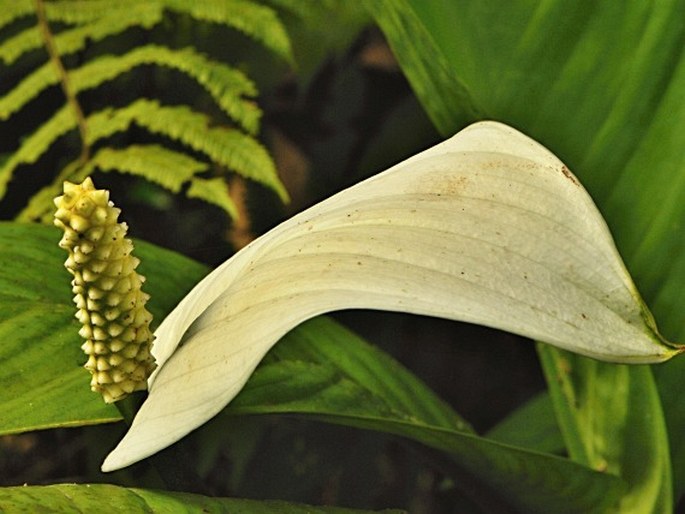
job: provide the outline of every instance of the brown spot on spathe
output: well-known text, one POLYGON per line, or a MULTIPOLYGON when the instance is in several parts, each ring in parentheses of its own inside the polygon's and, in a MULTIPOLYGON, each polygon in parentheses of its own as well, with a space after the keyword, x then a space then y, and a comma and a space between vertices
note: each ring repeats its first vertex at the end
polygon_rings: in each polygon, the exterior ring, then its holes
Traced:
POLYGON ((580 185, 577 179, 565 165, 562 165, 561 171, 567 179, 568 178, 575 186, 580 186, 580 185))

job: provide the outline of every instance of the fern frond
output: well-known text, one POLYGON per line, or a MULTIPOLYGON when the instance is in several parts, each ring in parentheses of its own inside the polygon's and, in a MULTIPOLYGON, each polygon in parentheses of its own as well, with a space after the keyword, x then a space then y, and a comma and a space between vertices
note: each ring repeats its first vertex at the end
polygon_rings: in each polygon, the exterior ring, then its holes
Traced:
POLYGON ((160 46, 148 45, 134 50, 122 56, 104 56, 81 67, 71 73, 71 79, 75 89, 80 90, 93 88, 137 66, 148 64, 154 64, 178 70, 193 78, 209 92, 221 108, 248 131, 256 132, 261 112, 254 103, 244 101, 243 96, 252 97, 258 94, 255 85, 245 74, 235 68, 210 59, 190 48, 175 50, 160 46))
MULTIPOLYGON (((162 5, 155 3, 139 2, 131 5, 129 9, 117 12, 112 15, 102 16, 90 23, 65 30, 54 36, 54 43, 60 55, 67 55, 84 49, 88 43, 102 40, 109 36, 121 33, 129 28, 138 26, 148 29, 161 22, 163 15, 162 5)), ((6 65, 10 65, 26 52, 43 47, 43 42, 38 27, 31 27, 4 42, 0 47, 0 57, 6 65)))
POLYGON ((86 166, 78 168, 72 163, 60 173, 56 180, 33 196, 28 204, 17 217, 17 221, 29 221, 51 218, 53 209, 52 200, 62 187, 63 181, 67 179, 81 181, 98 169, 105 172, 118 171, 139 176, 157 184, 175 193, 179 192, 183 185, 190 180, 186 196, 204 201, 222 208, 233 219, 238 218, 238 211, 233 201, 228 194, 228 185, 220 178, 205 179, 194 175, 206 170, 207 165, 185 155, 157 145, 134 145, 124 149, 102 148, 86 166))
POLYGON ((77 123, 72 110, 67 105, 61 109, 46 122, 22 142, 22 144, 0 168, 0 199, 3 198, 6 192, 7 185, 12 178, 14 172, 19 165, 33 163, 59 138, 71 130, 75 129, 77 123))
POLYGON ((224 210, 233 219, 237 219, 239 216, 237 208, 229 194, 227 185, 224 179, 217 177, 209 179, 205 179, 200 177, 193 177, 190 182, 190 186, 186 193, 186 197, 198 199, 217 206, 224 210))
POLYGON ((0 46, 0 59, 6 65, 10 65, 20 57, 24 53, 42 47, 42 41, 38 27, 31 27, 4 41, 0 46))
POLYGON ((139 0, 59 0, 46 2, 45 7, 47 20, 55 21, 71 25, 77 25, 90 23, 104 17, 125 15, 127 11, 135 8, 136 4, 154 4, 159 7, 159 2, 155 0, 147 0, 143 2, 139 0))
POLYGON ((87 169, 84 173, 84 168, 79 160, 75 160, 62 169, 51 184, 43 188, 31 197, 28 203, 20 213, 16 216, 15 221, 26 222, 39 220, 49 224, 54 214, 54 205, 52 201, 60 192, 63 188, 63 183, 66 179, 81 182, 88 176, 87 169))
MULTIPOLYGON (((261 111, 253 102, 245 100, 242 96, 255 96, 257 92, 253 82, 239 70, 219 62, 211 60, 190 48, 175 50, 160 46, 150 45, 141 47, 121 56, 102 56, 76 69, 70 71, 70 81, 74 93, 94 88, 138 66, 149 64, 154 64, 175 69, 192 77, 210 93, 222 110, 252 134, 257 131, 261 111)), ((0 100, 0 120, 6 120, 45 89, 58 83, 58 77, 49 61, 32 73, 0 100)))
POLYGON ((289 202, 289 195, 278 177, 274 162, 265 148, 255 139, 236 130, 217 127, 209 130, 204 139, 196 139, 188 140, 188 144, 195 149, 215 158, 216 162, 220 163, 244 177, 260 183, 268 187, 278 194, 283 202, 289 202))
POLYGON ((82 167, 77 160, 71 163, 61 171, 53 182, 33 195, 27 205, 16 218, 17 221, 47 220, 51 218, 54 208, 52 200, 60 191, 65 180, 82 181, 96 170, 107 172, 115 170, 142 177, 176 193, 180 191, 181 187, 198 173, 207 170, 207 164, 196 160, 185 154, 179 153, 158 145, 132 145, 124 149, 102 148, 82 167))
MULTIPOLYGON (((92 114, 86 119, 88 144, 92 145, 117 133, 125 132, 133 123, 153 133, 167 137, 205 154, 210 160, 243 176, 261 183, 277 192, 283 200, 287 201, 288 195, 278 177, 272 160, 264 148, 252 138, 236 130, 219 127, 211 127, 211 120, 203 114, 195 112, 184 106, 160 106, 158 102, 149 100, 139 100, 121 109, 108 109, 92 114)), ((66 105, 23 141, 22 145, 0 168, 0 199, 5 195, 7 185, 18 165, 34 163, 56 140, 78 126, 72 111, 66 105)), ((80 180, 73 177, 66 177, 72 180, 80 180)))
POLYGON ((245 0, 216 0, 212 1, 182 0, 147 0, 143 3, 138 0, 118 0, 114 3, 110 0, 67 0, 49 3, 46 7, 46 12, 48 19, 70 24, 84 24, 100 19, 104 13, 110 13, 116 16, 128 16, 129 11, 142 5, 152 9, 166 9, 191 16, 195 20, 220 24, 236 29, 259 42, 287 61, 292 63, 292 51, 286 31, 275 11, 269 7, 245 0))
MULTIPOLYGON (((211 163, 269 187, 285 201, 289 197, 277 175, 273 161, 265 149, 253 136, 259 128, 261 112, 254 100, 258 92, 253 82, 240 70, 207 57, 191 47, 179 50, 157 45, 145 45, 119 55, 101 55, 67 71, 71 97, 114 80, 140 66, 167 67, 185 75, 206 90, 220 108, 238 127, 217 126, 215 121, 187 106, 163 106, 153 100, 139 100, 123 108, 110 108, 86 116, 83 125, 88 129, 81 131, 84 147, 89 149, 113 135, 128 130, 133 124, 149 132, 177 142, 186 147, 187 152, 158 145, 132 146, 123 149, 101 148, 85 162, 89 151, 62 169, 52 183, 33 196, 17 219, 24 220, 41 218, 52 209, 51 199, 59 193, 63 179, 80 182, 94 170, 125 172, 143 177, 177 193, 186 186, 186 195, 219 206, 233 217, 239 215, 223 178, 198 177, 211 163)), ((55 0, 44 3, 46 18, 60 29, 51 38, 57 55, 64 56, 89 48, 91 44, 134 27, 148 30, 162 22, 166 11, 207 23, 219 24, 239 31, 292 63, 292 53, 288 37, 274 9, 249 0, 215 0, 208 2, 185 0, 55 0)), ((25 138, 15 152, 0 160, 0 200, 5 194, 18 166, 34 164, 59 139, 80 127, 72 106, 65 105, 25 138)), ((61 83, 54 62, 47 62, 27 75, 0 99, 0 120, 7 120, 48 89, 61 83)), ((23 55, 44 47, 43 37, 36 25, 0 42, 0 62, 10 66, 23 55)), ((0 6, 0 28, 24 16, 35 15, 34 0, 13 0, 0 6)))
POLYGON ((302 0, 267 0, 267 3, 280 9, 290 13, 298 18, 307 19, 318 17, 318 12, 325 8, 329 12, 336 12, 334 9, 335 5, 331 5, 331 0, 319 0, 307 2, 303 2, 302 0))
POLYGON ((244 0, 216 0, 211 2, 191 0, 163 0, 164 5, 174 11, 187 14, 197 20, 221 24, 234 28, 260 42, 266 47, 282 57, 289 63, 293 62, 292 48, 286 31, 275 11, 269 7, 244 0))
POLYGON ((32 15, 34 12, 34 4, 32 0, 15 0, 10 2, 5 2, 0 10, 0 29, 10 24, 14 21, 22 17, 32 15))
POLYGON ((115 170, 139 176, 158 184, 176 194, 180 191, 184 183, 188 182, 194 175, 204 171, 208 168, 207 164, 196 160, 184 154, 169 149, 159 145, 132 145, 122 149, 103 148, 98 151, 88 163, 84 170, 88 175, 97 169, 107 172, 115 170))
MULTIPOLYGON (((195 112, 185 106, 163 107, 153 100, 139 100, 124 108, 115 110, 110 108, 87 117, 89 145, 116 133, 126 131, 133 123, 152 132, 180 142, 191 148, 204 154, 212 161, 245 177, 261 183, 275 191, 284 201, 288 201, 288 194, 278 177, 273 161, 264 147, 252 137, 237 130, 210 126, 211 120, 203 114, 195 112)), ((81 180, 96 168, 107 171, 113 169, 140 175, 175 191, 194 174, 204 170, 207 166, 187 156, 161 147, 146 162, 142 147, 129 147, 134 149, 129 151, 105 149, 99 151, 77 175, 59 176, 55 182, 37 194, 18 219, 34 219, 43 215, 50 206, 49 201, 60 188, 62 179, 81 180), (156 170, 163 170, 167 175, 157 175, 156 170), (40 205, 46 198, 49 203, 40 205), (151 171, 146 175, 148 167, 151 171)), ((17 153, 23 155, 23 162, 32 162, 49 147, 50 143, 64 133, 76 128, 76 123, 65 107, 41 128, 42 135, 38 138, 38 132, 27 141, 27 148, 22 147, 17 153)), ((207 188, 199 189, 199 184, 195 190, 199 198, 212 198, 211 202, 224 208, 231 214, 226 202, 217 192, 211 194, 207 188)), ((17 159, 5 165, 10 173, 19 163, 17 159)))
POLYGON ((27 103, 38 95, 42 91, 53 85, 57 84, 59 79, 51 63, 47 62, 30 74, 15 87, 0 99, 0 120, 6 120, 13 114, 19 110, 27 103))
POLYGON ((278 177, 273 161, 266 150, 252 137, 234 129, 219 127, 211 127, 211 121, 206 115, 196 112, 185 106, 160 106, 158 102, 149 100, 139 100, 123 109, 103 111, 88 118, 89 136, 91 145, 98 139, 108 137, 114 133, 126 130, 132 122, 150 131, 180 142, 206 155, 213 161, 247 178, 261 183, 275 191, 286 202, 288 198, 288 194, 278 177))

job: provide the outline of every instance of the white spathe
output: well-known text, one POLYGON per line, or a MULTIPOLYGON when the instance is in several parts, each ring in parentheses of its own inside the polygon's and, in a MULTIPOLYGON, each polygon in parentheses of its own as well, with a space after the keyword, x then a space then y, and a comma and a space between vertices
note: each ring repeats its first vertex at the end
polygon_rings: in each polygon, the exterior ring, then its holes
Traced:
POLYGON ((337 309, 364 308, 409 312, 471 322, 502 329, 598 359, 628 363, 661 362, 682 351, 661 338, 618 253, 603 218, 575 176, 547 149, 514 129, 496 122, 479 122, 435 146, 300 213, 254 241, 202 280, 160 325, 153 351, 159 366, 149 381, 150 392, 127 434, 102 465, 103 471, 111 471, 134 463, 166 447, 210 419, 235 397, 266 353, 287 332, 308 318, 337 309))

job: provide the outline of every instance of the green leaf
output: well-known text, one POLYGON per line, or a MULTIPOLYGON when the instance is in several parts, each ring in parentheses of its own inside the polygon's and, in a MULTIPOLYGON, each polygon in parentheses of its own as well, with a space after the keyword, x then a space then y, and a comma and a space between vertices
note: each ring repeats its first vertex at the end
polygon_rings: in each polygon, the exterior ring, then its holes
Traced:
POLYGON ((554 407, 549 394, 545 392, 536 395, 487 432, 486 437, 502 443, 536 450, 541 452, 562 455, 566 448, 555 415, 554 407))
POLYGON ((143 177, 175 193, 179 192, 183 184, 191 180, 195 175, 204 171, 208 168, 207 164, 196 160, 185 154, 173 151, 159 145, 131 145, 123 149, 103 148, 98 151, 88 163, 85 173, 89 174, 98 169, 102 171, 110 171, 115 170, 143 177))
MULTIPOLYGON (((288 334, 268 355, 266 362, 285 366, 306 364, 333 369, 337 379, 343 377, 362 387, 375 398, 381 399, 385 409, 407 419, 462 432, 476 434, 469 424, 433 393, 419 380, 396 361, 376 348, 366 343, 356 335, 325 317, 320 317, 307 322, 288 334)), ((308 377, 295 375, 305 383, 308 377)), ((297 391, 297 398, 306 397, 297 391)), ((253 384, 249 390, 260 389, 253 384)))
POLYGON ((393 360, 325 318, 316 318, 298 327, 271 351, 268 358, 256 371, 246 386, 226 410, 225 414, 259 414, 282 413, 403 436, 448 453, 456 465, 476 477, 497 497, 504 498, 523 512, 601 512, 614 503, 622 488, 621 482, 609 474, 598 473, 560 458, 506 445, 477 436, 472 429, 421 383, 393 360))
MULTIPOLYGON (((121 419, 117 409, 103 403, 100 397, 90 391, 88 372, 82 368, 86 358, 80 348, 79 326, 74 317, 75 310, 71 298, 70 277, 62 265, 67 255, 56 245, 61 236, 58 229, 45 226, 0 222, 0 263, 0 360, 3 364, 0 369, 0 434, 15 433, 38 429, 109 422, 121 419)), ((186 292, 207 271, 204 267, 175 253, 138 241, 134 252, 143 261, 138 270, 148 278, 144 289, 153 296, 148 305, 157 322, 165 316, 186 292)))
POLYGON ((207 179, 196 177, 191 180, 190 185, 186 193, 187 198, 196 198, 215 205, 224 210, 231 218, 236 219, 240 216, 233 200, 228 193, 228 186, 226 182, 223 178, 218 177, 207 179))
MULTIPOLYGON (((422 53, 433 73, 423 73, 424 79, 438 81, 430 88, 447 92, 447 97, 430 96, 417 87, 416 92, 433 119, 451 112, 453 117, 437 125, 446 135, 464 125, 462 113, 450 109, 468 91, 468 103, 483 115, 520 127, 560 155, 586 185, 605 216, 629 268, 666 335, 676 339, 685 337, 685 322, 679 300, 685 287, 685 250, 682 221, 685 217, 685 132, 685 104, 681 101, 685 85, 685 57, 683 53, 685 2, 678 0, 650 3, 633 0, 625 2, 486 2, 466 0, 455 2, 423 2, 418 0, 375 2, 371 7, 406 73, 411 77, 417 59, 402 49, 404 35, 390 20, 399 16, 403 24, 419 23, 432 40, 422 53), (444 65, 432 66, 433 61, 445 63, 459 78, 451 84, 441 84, 444 65)), ((673 450, 676 498, 685 490, 685 441, 676 435, 685 431, 685 408, 674 393, 685 386, 685 362, 679 360, 656 370, 673 450)), ((628 385, 615 392, 611 402, 642 401, 629 395, 652 391, 650 371, 628 370, 628 385)), ((650 478, 664 476, 662 485, 636 494, 649 494, 656 506, 669 486, 667 460, 654 458, 647 463, 659 467, 646 474, 650 478)), ((663 434, 652 431, 649 443, 661 455, 668 444, 663 434)), ((661 416, 656 400, 649 405, 652 416, 661 416)), ((588 390, 592 384, 575 382, 573 386, 588 390)), ((612 437, 610 432, 594 434, 603 440, 612 437)))
MULTIPOLYGON (((163 106, 153 100, 140 99, 125 107, 118 109, 105 109, 90 115, 85 121, 88 128, 88 143, 92 145, 119 132, 126 131, 135 124, 155 134, 159 134, 204 154, 216 164, 262 184, 276 192, 282 200, 288 201, 288 194, 278 176, 274 163, 266 149, 256 140, 234 128, 213 126, 209 117, 184 106, 163 106)), ((98 154, 76 173, 62 171, 53 182, 35 194, 17 218, 21 221, 27 221, 41 217, 52 208, 51 199, 59 194, 64 180, 81 181, 90 173, 93 167, 103 165, 105 169, 116 169, 133 172, 131 168, 124 169, 114 163, 113 158, 118 156, 118 161, 135 153, 136 173, 165 186, 174 191, 178 191, 183 183, 200 170, 199 163, 190 157, 156 146, 149 153, 141 151, 140 146, 130 150, 107 151, 102 155, 98 154), (170 159, 163 156, 173 154, 178 155, 179 163, 178 170, 170 159)), ((16 152, 0 168, 0 198, 5 194, 7 185, 18 165, 34 163, 57 139, 77 127, 71 108, 67 106, 61 109, 27 138, 16 152)), ((256 124, 258 119, 251 117, 250 113, 260 113, 253 103, 244 103, 244 114, 256 124)), ((211 202, 225 209, 232 214, 227 201, 214 193, 211 202)))
POLYGON ((199 2, 192 0, 163 0, 163 4, 171 9, 188 14, 198 20, 224 24, 234 28, 257 40, 290 63, 294 62, 288 35, 275 12, 270 7, 250 1, 240 0, 221 0, 210 2, 199 2))
POLYGON ((30 0, 17 0, 4 5, 2 10, 0 10, 0 28, 4 27, 19 18, 33 14, 35 8, 34 3, 30 0))
POLYGON ((539 351, 550 388, 550 393, 558 414, 562 430, 571 458, 594 469, 620 476, 629 484, 630 493, 623 497, 620 504, 620 512, 671 512, 673 499, 671 486, 670 457, 668 452, 666 428, 657 391, 649 369, 645 367, 630 368, 618 365, 611 366, 539 345, 539 351), (644 376, 644 380, 636 380, 640 375, 644 376))
MULTIPOLYGON (((67 55, 83 49, 88 42, 99 41, 109 36, 120 33, 134 26, 141 26, 148 29, 162 21, 162 6, 152 2, 127 2, 126 8, 110 10, 99 8, 97 17, 90 23, 60 32, 54 36, 54 43, 60 55, 67 55)), ((25 53, 42 47, 43 43, 38 26, 34 26, 27 29, 0 44, 0 59, 8 66, 12 64, 25 53)), ((52 2, 47 4, 48 17, 55 19, 55 6, 64 8, 66 2, 56 3, 52 2)), ((77 11, 82 12, 84 6, 89 4, 80 3, 76 6, 71 6, 71 12, 77 11)), ((114 6, 110 1, 109 6, 114 6)), ((124 3, 119 0, 118 4, 124 3)))
POLYGON ((469 92, 450 63, 433 40, 432 36, 415 13, 401 2, 393 4, 393 0, 382 0, 375 2, 369 2, 365 5, 374 15, 378 24, 388 36, 388 42, 399 59, 405 74, 416 94, 422 102, 430 119, 443 135, 450 135, 466 124, 482 117, 469 92))
MULTIPOLYGON (((321 507, 277 501, 263 501, 228 498, 216 498, 186 493, 129 488, 106 484, 59 484, 47 486, 29 486, 0 488, 0 508, 4 512, 66 512, 87 514, 102 511, 104 507, 121 512, 140 512, 166 514, 185 513, 267 514, 361 514, 368 511, 331 507, 321 507)), ((388 514, 402 512, 397 510, 383 510, 388 514)))
MULTIPOLYGON (((217 103, 229 116, 233 116, 240 105, 242 96, 251 97, 257 95, 255 85, 238 69, 210 59, 190 48, 179 50, 173 50, 163 46, 149 45, 136 48, 121 56, 106 55, 97 58, 70 72, 70 83, 75 93, 95 88, 104 83, 112 80, 138 66, 153 64, 173 69, 186 74, 195 80, 209 92, 217 103)), ((47 88, 58 83, 58 77, 50 61, 26 77, 14 88, 0 99, 0 120, 7 119, 47 88)))

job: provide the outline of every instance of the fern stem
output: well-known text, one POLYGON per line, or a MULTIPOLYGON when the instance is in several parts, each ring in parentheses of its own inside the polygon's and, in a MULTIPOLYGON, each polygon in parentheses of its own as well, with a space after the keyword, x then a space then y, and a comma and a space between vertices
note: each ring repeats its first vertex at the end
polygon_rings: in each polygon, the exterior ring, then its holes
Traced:
POLYGON ((79 160, 80 164, 84 164, 90 159, 90 147, 87 137, 87 127, 84 115, 81 107, 71 86, 68 75, 56 47, 45 13, 44 3, 43 0, 35 0, 36 14, 38 20, 38 24, 45 47, 49 55, 50 60, 55 67, 63 93, 75 116, 82 144, 79 160))

